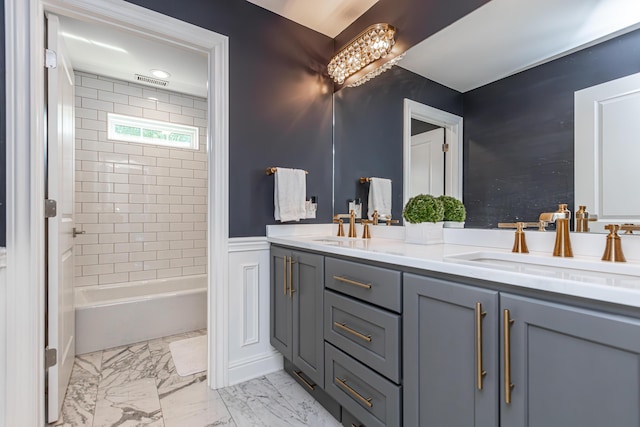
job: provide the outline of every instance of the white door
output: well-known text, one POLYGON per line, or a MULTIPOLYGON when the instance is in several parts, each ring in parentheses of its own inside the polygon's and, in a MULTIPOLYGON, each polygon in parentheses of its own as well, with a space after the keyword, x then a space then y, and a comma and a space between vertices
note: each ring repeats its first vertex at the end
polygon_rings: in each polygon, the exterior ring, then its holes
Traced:
POLYGON ((445 176, 444 165, 444 152, 442 148, 444 143, 444 128, 440 128, 412 136, 411 141, 410 166, 410 197, 420 194, 430 194, 437 197, 444 194, 444 180, 445 176))
POLYGON ((575 92, 575 205, 585 205, 592 216, 596 214, 598 221, 589 225, 592 231, 605 232, 604 226, 609 223, 640 223, 640 198, 636 197, 635 185, 640 181, 640 169, 637 162, 640 157, 640 144, 638 140, 640 127, 640 73, 638 73, 575 92))
POLYGON ((74 75, 64 51, 63 39, 59 34, 59 22, 57 16, 49 14, 48 23, 47 45, 49 50, 56 52, 57 64, 56 68, 48 68, 48 100, 47 104, 48 126, 47 149, 47 181, 48 199, 57 200, 57 216, 48 219, 47 245, 48 305, 47 309, 48 333, 48 347, 57 349, 57 364, 48 370, 48 421, 52 422, 58 419, 73 365, 75 353, 75 329, 73 289, 74 269, 74 170, 74 75))

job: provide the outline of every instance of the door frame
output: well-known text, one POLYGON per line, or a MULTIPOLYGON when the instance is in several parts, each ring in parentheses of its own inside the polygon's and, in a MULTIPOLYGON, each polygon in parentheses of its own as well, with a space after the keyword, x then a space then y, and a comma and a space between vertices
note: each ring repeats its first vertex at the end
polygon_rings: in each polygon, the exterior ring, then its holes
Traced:
POLYGON ((407 185, 410 181, 410 177, 411 123, 412 118, 431 123, 445 128, 445 139, 449 145, 449 149, 445 158, 445 194, 462 200, 462 174, 463 168, 462 161, 463 139, 463 118, 439 109, 405 98, 404 103, 403 152, 403 207, 409 199, 409 190, 407 185))
POLYGON ((44 100, 44 11, 134 30, 141 34, 207 53, 209 60, 208 131, 209 156, 208 199, 208 338, 210 350, 208 364, 208 382, 210 387, 219 388, 227 384, 228 266, 228 235, 229 83, 229 50, 228 37, 121 0, 5 0, 6 116, 7 159, 6 178, 7 250, 6 289, 6 307, 0 307, 6 314, 6 357, 4 389, 0 393, 6 395, 6 412, 0 425, 44 425, 44 259, 44 100))

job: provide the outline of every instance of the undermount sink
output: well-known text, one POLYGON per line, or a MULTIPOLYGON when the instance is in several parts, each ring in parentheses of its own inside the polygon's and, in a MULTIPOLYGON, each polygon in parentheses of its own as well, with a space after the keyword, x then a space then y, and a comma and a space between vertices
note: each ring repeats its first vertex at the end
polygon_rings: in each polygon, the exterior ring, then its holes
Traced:
POLYGON ((351 239, 345 237, 329 236, 324 236, 326 237, 322 237, 311 240, 316 243, 334 244, 351 240, 351 239))
POLYGON ((444 257, 447 261, 458 262, 466 264, 512 272, 559 278, 595 283, 608 283, 615 280, 617 284, 623 285, 627 282, 633 282, 637 283, 640 279, 640 263, 616 263, 601 261, 593 259, 567 258, 539 255, 486 251, 479 251, 444 257))
POLYGON ((343 237, 333 236, 323 236, 311 240, 311 242, 326 245, 346 247, 355 248, 361 248, 366 247, 368 243, 368 239, 354 238, 343 237))

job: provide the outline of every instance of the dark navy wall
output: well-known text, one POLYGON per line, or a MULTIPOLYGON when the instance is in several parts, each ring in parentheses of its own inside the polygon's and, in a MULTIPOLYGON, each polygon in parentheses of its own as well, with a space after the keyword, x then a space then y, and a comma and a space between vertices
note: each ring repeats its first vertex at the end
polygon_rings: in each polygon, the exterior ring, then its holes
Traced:
POLYGON ((495 227, 498 222, 529 221, 536 220, 540 212, 553 211, 561 201, 569 203, 571 211, 575 211, 574 206, 583 202, 574 198, 574 92, 595 85, 640 71, 640 30, 633 32, 485 86, 464 94, 464 201, 468 211, 466 225, 472 227, 495 227))
POLYGON ((335 213, 347 213, 347 200, 359 197, 366 202, 368 191, 368 184, 359 184, 359 178, 372 176, 392 179, 392 217, 401 218, 403 199, 403 121, 404 97, 461 116, 463 107, 462 94, 458 92, 417 75, 400 67, 395 67, 362 86, 354 88, 345 88, 334 95, 335 122, 334 131, 335 157, 335 213))
POLYGON ((4 0, 1 0, 0 13, 0 107, 0 197, 0 247, 6 246, 6 108, 5 85, 5 38, 4 15, 4 0))
POLYGON ((325 66, 333 52, 333 40, 245 1, 213 0, 195 0, 187 2, 171 0, 129 0, 130 2, 228 36, 230 49, 230 143, 230 201, 230 237, 260 236, 265 234, 265 224, 275 224, 273 216, 273 177, 265 176, 265 168, 272 166, 294 167, 307 170, 307 194, 317 196, 319 204, 316 222, 326 222, 331 219, 332 147, 332 107, 330 83, 323 76, 325 66))

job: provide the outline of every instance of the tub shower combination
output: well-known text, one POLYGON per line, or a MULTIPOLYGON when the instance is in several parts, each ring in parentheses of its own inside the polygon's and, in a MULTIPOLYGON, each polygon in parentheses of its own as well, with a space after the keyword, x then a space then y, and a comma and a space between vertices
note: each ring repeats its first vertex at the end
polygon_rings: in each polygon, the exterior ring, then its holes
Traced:
POLYGON ((101 285, 81 287, 75 290, 76 318, 76 354, 82 354, 133 343, 204 328, 207 320, 207 275, 198 275, 173 278, 142 281, 110 285, 101 285))

